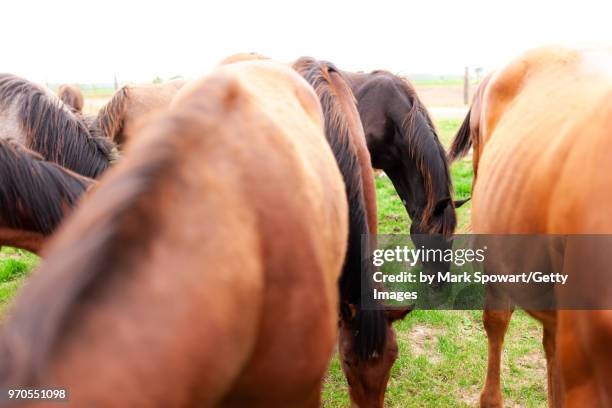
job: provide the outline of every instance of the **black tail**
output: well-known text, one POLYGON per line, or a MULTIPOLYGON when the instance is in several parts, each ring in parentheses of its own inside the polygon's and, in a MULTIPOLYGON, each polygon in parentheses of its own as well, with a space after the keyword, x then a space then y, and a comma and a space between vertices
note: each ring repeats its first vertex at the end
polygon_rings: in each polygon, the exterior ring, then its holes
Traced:
POLYGON ((467 114, 453 141, 448 154, 448 159, 450 163, 455 160, 465 156, 469 151, 472 146, 471 131, 470 126, 470 122, 471 108, 467 114))
POLYGON ((387 328, 384 309, 370 305, 366 308, 362 301, 362 289, 369 294, 373 291, 373 268, 371 262, 362 256, 362 244, 369 247, 369 232, 361 171, 356 150, 349 133, 350 127, 346 125, 346 117, 337 98, 344 92, 335 92, 329 80, 331 75, 340 75, 335 67, 330 63, 303 58, 296 62, 296 68, 315 90, 321 102, 325 119, 325 133, 334 155, 345 183, 346 193, 349 206, 349 232, 347 252, 343 269, 339 284, 341 303, 355 306, 355 315, 350 323, 353 328, 355 349, 362 359, 367 359, 382 352, 385 345, 387 328), (364 283, 362 288, 362 278, 364 283))
POLYGON ((79 198, 94 181, 71 173, 54 163, 46 162, 38 155, 24 148, 16 142, 0 139, 0 217, 10 228, 23 229, 49 235, 54 231, 64 218, 64 206, 71 208, 75 206, 79 198))

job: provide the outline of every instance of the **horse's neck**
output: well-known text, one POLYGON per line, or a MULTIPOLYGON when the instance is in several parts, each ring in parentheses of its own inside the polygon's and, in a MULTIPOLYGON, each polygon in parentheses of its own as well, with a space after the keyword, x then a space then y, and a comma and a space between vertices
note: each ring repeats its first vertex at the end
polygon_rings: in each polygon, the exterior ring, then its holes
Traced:
POLYGON ((46 237, 43 234, 38 232, 18 229, 13 229, 3 225, 0 225, 0 246, 9 246, 26 250, 38 254, 39 255, 46 237))

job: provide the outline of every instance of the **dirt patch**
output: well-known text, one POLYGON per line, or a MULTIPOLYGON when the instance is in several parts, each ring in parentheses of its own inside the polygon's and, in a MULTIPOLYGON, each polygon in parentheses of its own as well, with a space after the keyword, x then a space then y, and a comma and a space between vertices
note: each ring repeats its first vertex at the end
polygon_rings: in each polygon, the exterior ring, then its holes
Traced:
POLYGON ((444 334, 444 329, 430 326, 420 325, 414 325, 409 331, 399 333, 399 339, 407 342, 413 354, 418 357, 424 355, 431 364, 439 364, 442 360, 442 356, 438 349, 437 342, 437 336, 444 334))
POLYGON ((547 369, 545 356, 543 348, 534 348, 519 358, 517 360, 516 364, 525 369, 529 369, 535 378, 547 378, 547 369))

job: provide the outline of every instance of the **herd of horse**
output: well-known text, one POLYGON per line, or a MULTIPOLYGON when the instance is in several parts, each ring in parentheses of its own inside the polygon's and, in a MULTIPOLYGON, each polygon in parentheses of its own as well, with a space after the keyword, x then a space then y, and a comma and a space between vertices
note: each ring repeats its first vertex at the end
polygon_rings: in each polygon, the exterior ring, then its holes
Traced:
MULTIPOLYGON (((450 247, 457 222, 449 164, 473 149, 474 170, 472 232, 483 234, 567 234, 608 233, 612 192, 607 171, 612 154, 609 132, 612 126, 612 55, 603 51, 549 47, 528 52, 484 80, 448 153, 443 149, 426 108, 408 81, 385 71, 353 73, 340 70, 332 63, 305 57, 286 65, 256 54, 234 54, 197 81, 174 80, 160 85, 124 86, 93 116, 83 112, 83 96, 76 86, 62 86, 57 94, 14 75, 0 74, 0 243, 42 254, 43 260, 16 298, 0 331, 0 387, 67 387, 73 406, 126 406, 313 407, 321 405, 321 387, 336 346, 354 407, 382 407, 391 369, 399 353, 393 323, 409 314, 411 308, 370 307, 362 303, 374 269, 361 255, 377 232, 377 211, 373 167, 386 171, 413 222, 409 228, 414 240, 423 234, 442 235, 450 247)), ((612 402, 612 311, 527 311, 543 323, 550 406, 611 406, 612 402)), ((500 371, 503 338, 518 298, 512 292, 488 293, 505 306, 499 310, 484 310, 484 322, 489 342, 488 371, 480 402, 482 407, 502 407, 500 371)))

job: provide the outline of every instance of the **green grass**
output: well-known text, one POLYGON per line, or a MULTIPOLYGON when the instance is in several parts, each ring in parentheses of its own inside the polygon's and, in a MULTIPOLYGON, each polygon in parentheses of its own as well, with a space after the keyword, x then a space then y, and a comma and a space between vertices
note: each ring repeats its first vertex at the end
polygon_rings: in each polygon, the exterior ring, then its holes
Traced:
POLYGON ((38 257, 26 251, 5 247, 0 251, 0 315, 4 312, 17 291, 23 283, 26 276, 38 263, 38 257))
MULTIPOLYGON (((476 406, 484 380, 486 365, 487 343, 480 316, 481 311, 414 311, 403 321, 395 324, 400 352, 399 357, 393 368, 386 396, 386 406, 399 408, 416 407, 461 407, 476 406)), ((541 330, 538 324, 522 312, 517 312, 513 318, 506 338, 502 374, 503 393, 507 406, 541 407, 546 405, 545 368, 541 345, 541 330)), ((0 316, 5 311, 16 292, 22 285, 27 274, 39 262, 37 257, 24 251, 4 247, 0 253, 0 316)), ((380 233, 408 234, 410 221, 389 179, 385 177, 376 179, 380 233)), ((349 407, 347 387, 338 359, 333 357, 324 387, 323 400, 325 407, 349 407)), ((453 164, 451 170, 456 196, 460 198, 469 196, 471 190, 472 170, 470 159, 466 159, 453 164)), ((443 144, 448 146, 461 120, 438 120, 436 124, 443 144)), ((458 210, 459 232, 469 231, 469 203, 458 210)))
MULTIPOLYGON (((486 371, 487 342, 481 319, 481 311, 414 311, 403 321, 395 324, 400 352, 399 357, 393 368, 384 406, 401 408, 418 407, 470 407, 477 406, 486 371)), ((506 338, 502 374, 502 391, 507 406, 546 407, 546 375, 541 344, 541 327, 523 312, 517 312, 513 318, 506 338)), ((384 234, 409 234, 410 220, 388 177, 376 178, 379 219, 379 233, 384 234)), ((324 407, 350 407, 347 386, 338 359, 334 358, 330 366, 323 393, 324 407)), ((451 171, 456 198, 470 197, 473 173, 471 160, 467 158, 452 164, 451 171)), ((437 120, 436 125, 442 143, 447 147, 461 123, 459 119, 437 120)), ((470 202, 458 209, 458 233, 469 233, 470 202)))

